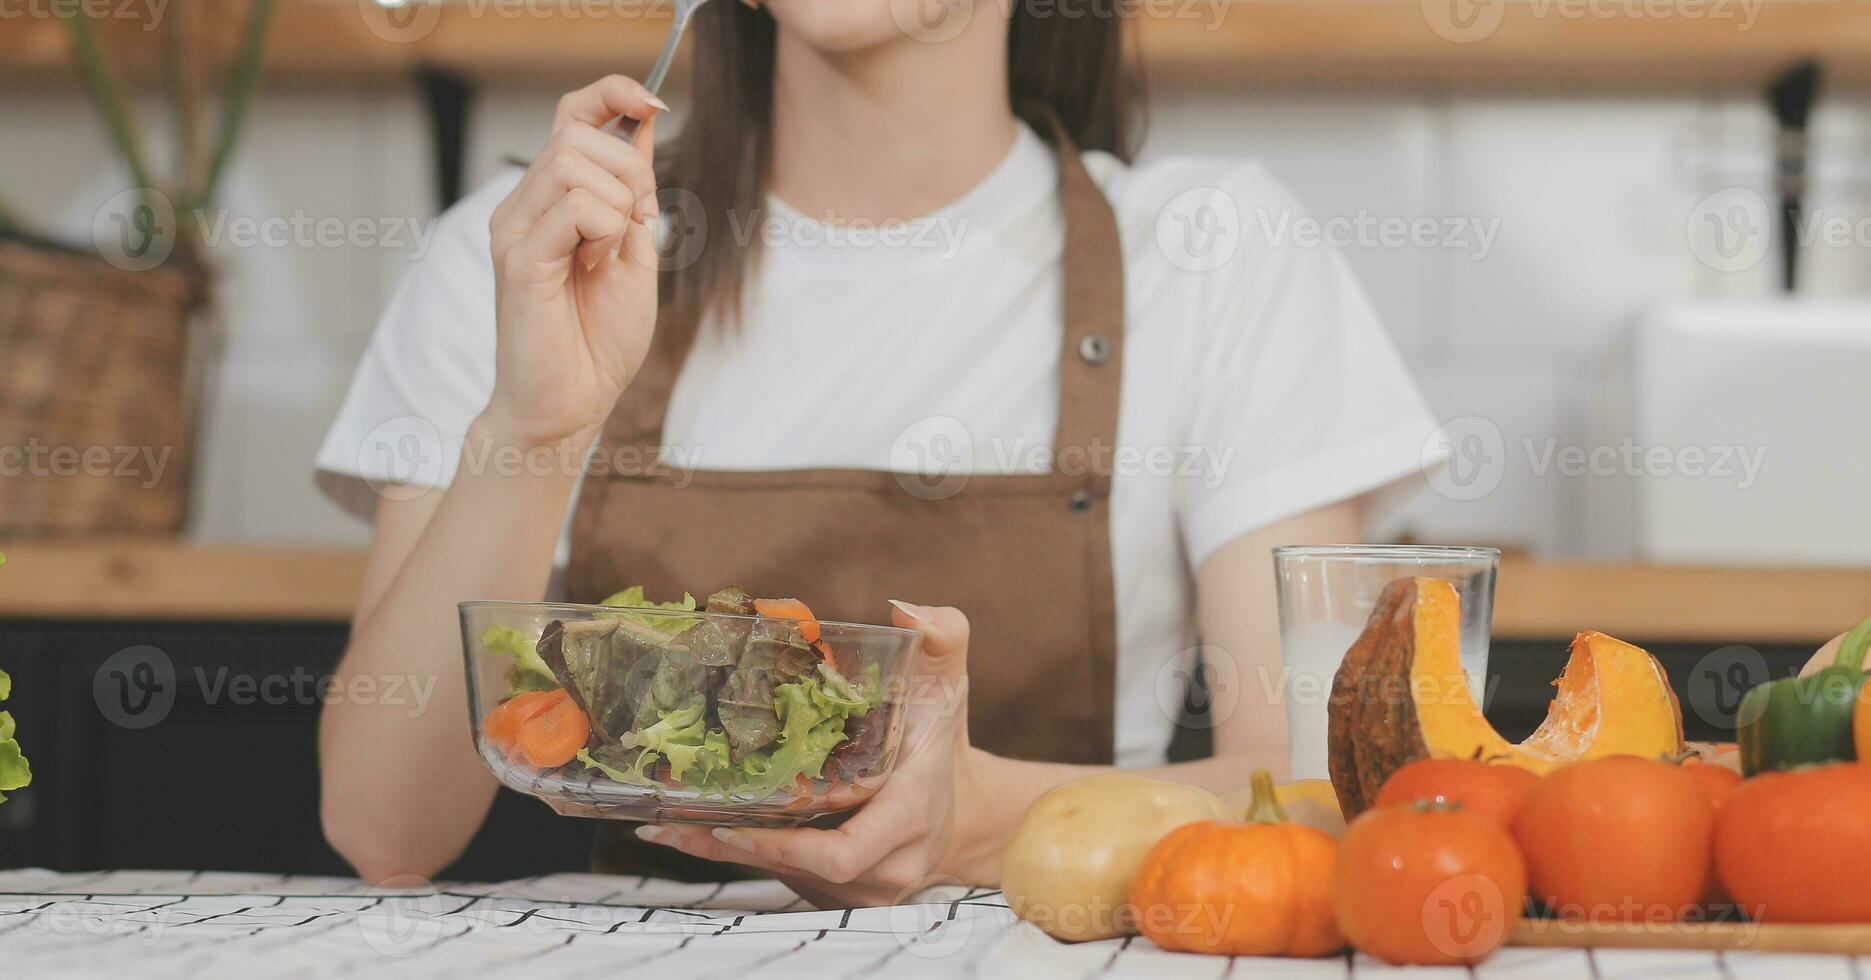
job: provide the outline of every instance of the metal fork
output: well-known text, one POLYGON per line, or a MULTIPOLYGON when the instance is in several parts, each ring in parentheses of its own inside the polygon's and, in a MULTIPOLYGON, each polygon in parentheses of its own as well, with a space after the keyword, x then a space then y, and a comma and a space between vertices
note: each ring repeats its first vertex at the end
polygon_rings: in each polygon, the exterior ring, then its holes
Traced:
MULTIPOLYGON (((680 43, 695 12, 709 0, 672 0, 674 8, 674 20, 657 60, 650 72, 641 82, 651 96, 657 95, 669 72, 679 48, 680 43)), ((618 137, 633 143, 639 128, 638 121, 621 115, 615 122, 612 131, 618 137)))

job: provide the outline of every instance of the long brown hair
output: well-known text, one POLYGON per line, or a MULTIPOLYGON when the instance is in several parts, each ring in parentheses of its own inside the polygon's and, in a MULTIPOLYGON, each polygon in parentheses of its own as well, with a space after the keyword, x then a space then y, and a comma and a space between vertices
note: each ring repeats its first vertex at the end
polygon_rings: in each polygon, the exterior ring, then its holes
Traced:
MULTIPOLYGON (((702 214, 671 223, 661 290, 664 329, 691 330, 711 309, 735 316, 748 270, 757 259, 761 236, 753 234, 742 244, 729 232, 731 215, 745 222, 762 211, 770 174, 772 147, 772 98, 777 26, 767 10, 722 0, 701 8, 692 27, 693 62, 709 68, 693 74, 686 122, 672 147, 658 159, 658 186, 675 192, 675 206, 699 207, 702 214)), ((1051 0, 975 0, 1013 3, 1008 49, 1009 93, 1011 108, 1044 138, 1051 140, 1056 118, 1080 150, 1103 150, 1128 161, 1132 152, 1133 108, 1142 87, 1125 49, 1124 19, 1115 0, 1092 0, 1085 14, 1066 17, 1051 0)))

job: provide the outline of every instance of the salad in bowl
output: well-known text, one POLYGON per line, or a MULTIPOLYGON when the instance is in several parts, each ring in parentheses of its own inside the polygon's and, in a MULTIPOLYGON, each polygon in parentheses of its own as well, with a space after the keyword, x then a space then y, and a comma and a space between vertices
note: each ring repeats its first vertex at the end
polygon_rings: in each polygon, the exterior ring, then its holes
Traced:
POLYGON ((798 599, 758 599, 736 586, 715 592, 704 601, 652 602, 636 587, 594 604, 481 601, 460 604, 473 735, 482 760, 504 785, 544 800, 560 814, 633 820, 781 827, 857 807, 879 789, 895 764, 902 731, 906 673, 918 646, 919 634, 900 628, 821 621, 798 599))

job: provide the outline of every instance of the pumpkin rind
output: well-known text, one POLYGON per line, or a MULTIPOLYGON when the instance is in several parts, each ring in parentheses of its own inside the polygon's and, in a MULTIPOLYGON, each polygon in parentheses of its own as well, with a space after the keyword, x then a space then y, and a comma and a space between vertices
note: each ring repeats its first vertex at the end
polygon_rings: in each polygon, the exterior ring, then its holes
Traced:
POLYGON ((1335 673, 1328 719, 1328 768, 1347 820, 1373 805, 1385 780, 1401 766, 1421 758, 1476 758, 1519 766, 1541 775, 1572 761, 1622 754, 1654 758, 1679 756, 1683 750, 1681 710, 1661 665, 1644 650, 1596 631, 1578 633, 1545 720, 1532 736, 1520 744, 1507 743, 1489 724, 1471 695, 1466 672, 1460 664, 1460 602, 1451 584, 1435 578, 1398 579, 1384 589, 1365 628, 1335 673))

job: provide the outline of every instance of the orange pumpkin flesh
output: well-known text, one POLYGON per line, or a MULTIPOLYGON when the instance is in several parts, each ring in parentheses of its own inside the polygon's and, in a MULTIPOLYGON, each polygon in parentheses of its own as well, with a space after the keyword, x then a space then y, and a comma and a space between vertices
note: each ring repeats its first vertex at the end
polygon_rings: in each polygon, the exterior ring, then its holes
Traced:
POLYGON ((1723 884, 1737 905, 1754 920, 1770 923, 1871 923, 1871 764, 1847 762, 1762 774, 1747 779, 1727 797, 1716 816, 1715 855, 1723 884))
POLYGON ((1678 764, 1626 756, 1588 760, 1559 769, 1542 779, 1525 801, 1516 822, 1515 836, 1525 857, 1532 894, 1557 917, 1595 922, 1670 922, 1683 918, 1704 899, 1709 880, 1715 809, 1699 781, 1678 764))
POLYGON ((1286 822, 1275 799, 1271 777, 1263 770, 1254 775, 1256 798, 1252 823, 1207 821, 1181 826, 1160 840, 1145 857, 1132 882, 1130 896, 1139 931, 1158 946, 1171 951, 1250 956, 1321 956, 1344 947, 1333 911, 1333 873, 1337 842, 1323 831, 1286 822))
POLYGON ((1521 916, 1528 885, 1524 863, 1509 832, 1489 817, 1443 806, 1425 804, 1376 808, 1355 819, 1342 842, 1335 877, 1336 908, 1340 924, 1350 942, 1361 951, 1392 964, 1461 965, 1479 962, 1507 939, 1521 916))
POLYGON ((1372 806, 1385 780, 1403 765, 1421 758, 1484 759, 1544 774, 1571 761, 1621 754, 1651 757, 1677 756, 1684 750, 1680 709, 1661 665, 1644 650, 1600 633, 1586 631, 1577 635, 1545 720, 1532 736, 1518 744, 1509 743, 1491 727, 1474 701, 1460 657, 1458 596, 1450 584, 1437 578, 1398 579, 1385 588, 1362 634, 1348 651, 1334 679, 1329 715, 1328 760, 1332 780, 1347 819, 1372 806))

